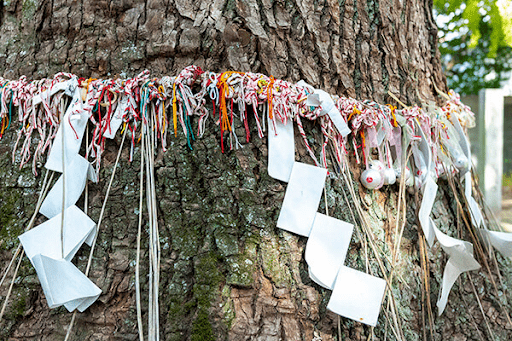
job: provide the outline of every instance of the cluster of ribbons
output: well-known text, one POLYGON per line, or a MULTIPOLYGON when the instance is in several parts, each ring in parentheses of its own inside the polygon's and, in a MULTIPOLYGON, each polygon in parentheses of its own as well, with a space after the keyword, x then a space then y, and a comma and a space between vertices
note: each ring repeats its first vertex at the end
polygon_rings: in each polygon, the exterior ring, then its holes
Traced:
MULTIPOLYGON (((184 134, 189 148, 193 148, 194 140, 204 134, 208 119, 212 119, 219 132, 221 150, 243 147, 241 140, 249 142, 251 135, 250 120, 255 124, 258 137, 262 138, 268 130, 269 155, 268 170, 270 176, 289 183, 277 227, 308 237, 306 256, 312 280, 334 291, 328 308, 340 314, 372 325, 376 323, 385 287, 384 280, 345 267, 343 263, 353 229, 352 225, 317 212, 328 165, 328 151, 332 152, 334 163, 344 167, 351 152, 357 163, 365 165, 360 180, 367 189, 376 189, 402 180, 412 190, 416 189, 423 192, 419 221, 430 246, 436 238, 450 257, 446 267, 438 306, 440 313, 444 309, 450 288, 460 273, 479 268, 470 243, 452 238, 438 230, 430 216, 437 189, 436 178, 459 173, 465 180, 465 192, 473 222, 485 240, 506 255, 510 254, 512 239, 509 234, 487 230, 480 209, 471 194, 470 155, 468 143, 460 123, 467 127, 474 123, 474 117, 470 109, 462 104, 457 94, 450 91, 442 108, 430 104, 399 109, 393 106, 331 95, 302 81, 296 84, 255 73, 228 72, 218 73, 204 71, 195 66, 189 66, 174 77, 151 78, 147 71, 129 79, 80 79, 71 74, 59 73, 52 79, 29 81, 24 76, 15 81, 0 79, 0 137, 17 121, 19 127, 12 157, 20 161, 20 167, 32 161, 33 172, 51 146, 46 168, 63 173, 61 178, 49 194, 40 211, 51 219, 21 237, 25 248, 37 270, 50 303, 52 295, 49 277, 53 278, 57 265, 47 266, 49 262, 71 268, 70 259, 83 242, 90 242, 95 230, 88 217, 74 205, 82 192, 85 181, 97 178, 106 138, 114 138, 120 127, 131 139, 131 159, 135 144, 148 137, 146 151, 160 148, 165 151, 170 137, 184 134), (311 147, 302 123, 304 119, 318 121, 323 137, 319 155, 311 147), (27 236, 39 229, 54 230, 53 252, 34 245, 27 236), (315 166, 295 162, 294 128, 295 124, 315 166), (78 154, 87 121, 93 128, 92 139, 85 147, 87 160, 78 154), (66 221, 79 219, 84 223, 68 227, 66 221), (234 129, 238 125, 246 133, 238 137, 234 129)), ((91 287, 91 295, 82 297, 97 297, 97 290, 91 287)), ((76 306, 85 309, 85 302, 76 306)))
MULTIPOLYGON (((132 150, 142 131, 143 111, 147 111, 156 117, 156 133, 162 149, 166 151, 169 131, 174 137, 181 131, 186 138, 189 148, 193 149, 193 141, 204 134, 207 120, 212 118, 220 131, 220 150, 240 148, 242 139, 249 143, 251 132, 249 121, 250 116, 256 127, 258 136, 262 138, 266 129, 266 120, 285 122, 289 120, 295 121, 308 151, 317 166, 327 167, 327 145, 331 146, 339 163, 351 145, 358 163, 363 162, 368 170, 372 162, 371 149, 378 149, 378 157, 386 167, 400 174, 403 167, 399 157, 404 143, 417 138, 413 131, 414 120, 419 120, 421 127, 435 129, 432 135, 428 134, 427 138, 433 147, 434 157, 433 171, 439 176, 445 172, 442 164, 451 165, 455 162, 469 162, 455 155, 459 150, 451 148, 450 133, 442 120, 454 110, 461 121, 468 124, 473 119, 471 111, 461 103, 457 95, 452 92, 446 105, 431 111, 416 107, 398 110, 393 106, 335 96, 331 99, 330 95, 303 82, 293 83, 256 73, 243 73, 230 71, 222 73, 206 72, 195 66, 188 66, 175 77, 151 78, 147 71, 128 79, 77 79, 84 108, 89 114, 90 125, 94 127, 92 138, 85 151, 98 172, 101 164, 101 157, 107 137, 113 137, 120 126, 128 130, 132 138, 132 150), (318 159, 309 143, 302 123, 303 119, 319 121, 324 139, 318 159), (244 137, 236 136, 234 126, 240 123, 246 132, 244 137), (327 115, 335 109, 338 115, 327 115), (442 148, 443 143, 449 150, 442 148)), ((32 159, 34 174, 44 154, 48 151, 55 136, 60 122, 58 114, 64 98, 62 90, 68 80, 77 77, 71 74, 59 73, 52 79, 28 81, 25 76, 14 82, 0 78, 0 138, 15 120, 20 123, 12 160, 19 150, 20 168, 32 159)), ((377 188, 384 183, 376 178, 369 187, 377 188)), ((393 180, 389 171, 385 183, 393 184, 393 180)))

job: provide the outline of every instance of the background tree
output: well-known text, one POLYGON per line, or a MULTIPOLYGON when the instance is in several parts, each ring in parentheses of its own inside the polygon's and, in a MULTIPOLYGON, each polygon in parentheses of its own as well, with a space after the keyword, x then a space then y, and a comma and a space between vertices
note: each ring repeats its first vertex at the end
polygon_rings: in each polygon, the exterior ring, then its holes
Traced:
MULTIPOLYGON (((158 155, 156 166, 162 257, 160 317, 162 340, 328 340, 407 339, 510 339, 512 325, 507 323, 509 290, 495 291, 489 279, 499 282, 493 263, 491 275, 484 270, 462 277, 451 293, 448 307, 442 317, 436 317, 434 308, 445 258, 439 248, 425 251, 423 238, 417 227, 414 196, 407 195, 407 223, 397 259, 392 290, 397 306, 395 323, 387 299, 376 329, 339 317, 325 309, 331 293, 310 281, 303 255, 306 239, 276 229, 276 222, 286 186, 266 175, 266 142, 254 136, 242 149, 221 154, 215 126, 210 122, 204 137, 196 141, 189 152, 184 136, 171 139, 169 151, 158 155)), ((371 1, 303 0, 279 1, 256 0, 184 1, 20 1, 2 2, 0 33, 0 69, 5 77, 15 78, 23 74, 33 78, 48 77, 59 71, 69 71, 84 77, 132 76, 148 67, 154 75, 173 75, 191 63, 213 71, 234 70, 260 72, 293 81, 304 80, 329 92, 387 103, 389 90, 407 104, 436 99, 434 84, 446 91, 437 44, 437 31, 430 2, 378 0, 371 1)), ((83 314, 79 314, 71 338, 75 340, 96 340, 137 339, 134 286, 135 239, 137 234, 138 177, 139 159, 128 163, 128 150, 123 150, 92 265, 91 278, 104 291, 100 299, 83 314)), ((64 337, 71 315, 62 308, 49 310, 32 266, 24 260, 1 331, 0 338, 11 340, 58 340, 64 337)), ((9 157, 16 133, 14 126, 0 142, 0 190, 1 262, 3 270, 18 242, 16 238, 32 215, 41 178, 33 176, 28 168, 19 170, 9 157)), ((384 259, 389 259, 394 238, 398 187, 393 186, 374 192, 357 187, 365 208, 365 216, 384 259)), ((460 227, 461 214, 445 181, 433 211, 437 223, 444 230, 467 237, 460 227)), ((97 221, 120 139, 107 145, 99 184, 89 186, 89 216, 97 221)), ((345 198, 346 184, 333 174, 326 183, 330 215, 354 222, 345 198)), ((374 257, 364 254, 364 241, 355 234, 346 260, 351 267, 364 271, 367 264, 378 271, 374 257)), ((321 145, 318 125, 307 124, 308 136, 316 152, 321 145)), ((297 159, 311 163, 303 145, 299 141, 297 159)), ((83 269, 88 251, 84 246, 75 261, 83 269)), ((511 285, 510 269, 504 268, 501 279, 506 287, 511 285)), ((143 272, 143 293, 148 288, 143 272)), ((354 178, 361 170, 354 164, 354 178)), ((356 230, 361 231, 360 221, 356 221, 356 230)))
POLYGON ((509 78, 512 67, 512 5, 511 1, 495 0, 454 0, 448 1, 434 0, 434 7, 439 25, 440 50, 442 63, 448 79, 448 86, 458 92, 464 94, 477 94, 480 88, 498 88, 509 78))

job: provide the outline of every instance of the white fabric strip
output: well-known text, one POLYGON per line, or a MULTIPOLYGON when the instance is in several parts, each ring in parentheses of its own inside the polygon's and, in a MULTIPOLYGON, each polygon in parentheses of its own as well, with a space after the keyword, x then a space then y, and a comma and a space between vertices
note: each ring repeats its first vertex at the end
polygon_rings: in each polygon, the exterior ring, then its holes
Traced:
POLYGON ((292 169, 295 162, 295 151, 294 136, 293 121, 289 120, 284 125, 279 119, 273 120, 268 119, 268 173, 271 177, 284 182, 288 182, 289 181, 292 169))
POLYGON ((277 227, 303 236, 308 236, 312 227, 324 187, 327 171, 326 169, 298 162, 294 162, 291 174, 277 223, 277 227))
POLYGON ((328 309, 337 314, 371 326, 376 326, 386 287, 386 281, 382 279, 354 269, 341 265, 330 300, 327 306, 328 309))
POLYGON ((306 245, 305 258, 308 264, 310 278, 323 287, 332 290, 337 275, 340 268, 344 263, 352 235, 354 226, 351 224, 329 216, 320 213, 316 213, 315 219, 306 245))

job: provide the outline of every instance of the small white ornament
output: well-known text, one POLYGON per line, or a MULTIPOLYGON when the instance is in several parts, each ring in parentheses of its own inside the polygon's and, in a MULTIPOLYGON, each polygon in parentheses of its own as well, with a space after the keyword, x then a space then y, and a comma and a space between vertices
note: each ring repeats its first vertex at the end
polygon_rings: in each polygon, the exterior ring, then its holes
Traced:
POLYGON ((457 168, 461 170, 464 169, 468 169, 469 165, 469 163, 467 157, 463 155, 459 155, 461 156, 457 157, 454 163, 454 164, 457 168))
POLYGON ((378 171, 374 169, 368 169, 364 171, 363 171, 361 175, 360 180, 364 187, 368 189, 375 189, 381 186, 383 180, 381 172, 378 171))
POLYGON ((384 184, 388 185, 392 185, 395 184, 396 180, 396 174, 394 169, 390 168, 386 168, 383 172, 384 176, 384 184))
POLYGON ((385 170, 385 166, 384 163, 379 160, 371 160, 370 163, 369 169, 374 169, 378 171, 383 171, 385 170))

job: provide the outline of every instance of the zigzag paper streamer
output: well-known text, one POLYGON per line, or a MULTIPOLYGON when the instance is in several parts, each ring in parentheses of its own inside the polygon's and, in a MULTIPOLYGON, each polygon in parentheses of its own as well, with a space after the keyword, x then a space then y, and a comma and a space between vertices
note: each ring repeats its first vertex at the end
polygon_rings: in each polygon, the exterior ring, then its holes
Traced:
POLYGON ((324 187, 327 171, 326 169, 298 162, 295 162, 293 166, 283 202, 277 223, 277 227, 303 236, 308 236, 312 227, 324 187))
MULTIPOLYGON (((441 315, 446 306, 450 290, 455 282, 459 275, 465 272, 479 269, 480 265, 476 261, 473 256, 473 244, 448 236, 439 230, 430 216, 436 196, 437 190, 437 185, 431 176, 429 167, 425 181, 421 184, 423 188, 423 195, 418 218, 430 247, 433 245, 435 235, 443 250, 450 256, 443 272, 442 286, 437 304, 439 316, 441 315)), ((423 158, 427 161, 427 165, 431 165, 432 156, 430 148, 422 148, 423 158)), ((419 124, 416 127, 421 137, 422 144, 426 144, 426 138, 419 124)))
POLYGON ((352 224, 340 220, 317 212, 315 218, 306 246, 305 259, 309 267, 309 277, 322 287, 332 290, 339 270, 344 263, 351 239, 354 227, 352 224))
MULTIPOLYGON (((57 259, 61 258, 62 254, 61 225, 61 212, 59 214, 19 236, 19 238, 24 247, 27 256, 30 260, 38 254, 57 259)), ((96 233, 96 224, 82 211, 77 207, 73 205, 65 210, 63 223, 64 233, 63 237, 64 245, 64 259, 70 261, 84 242, 91 245, 96 233)))
MULTIPOLYGON (((506 232, 492 231, 488 230, 480 208, 477 202, 472 196, 472 189, 471 164, 470 162, 464 175, 464 193, 469 206, 469 210, 471 214, 473 225, 477 228, 482 239, 489 245, 491 245, 505 257, 512 257, 512 233, 506 232)), ((452 118, 452 121, 459 135, 459 142, 464 153, 467 159, 471 161, 471 152, 469 142, 457 118, 452 118)))
POLYGON ((326 169, 301 163, 296 161, 293 166, 277 224, 279 228, 304 236, 309 237, 306 246, 306 260, 309 266, 310 277, 321 286, 334 290, 327 308, 337 314, 369 325, 376 326, 386 286, 384 280, 356 270, 348 268, 343 265, 353 231, 353 225, 317 212, 324 186, 327 173, 326 169))
MULTIPOLYGON (((94 173, 89 162, 78 154, 88 118, 87 114, 82 111, 82 101, 76 78, 61 84, 55 85, 55 89, 62 90, 73 94, 73 98, 62 120, 45 167, 50 170, 64 172, 54 185, 41 205, 39 212, 50 219, 20 236, 20 240, 26 253, 36 270, 48 304, 51 309, 63 305, 70 311, 77 309, 84 312, 101 294, 101 290, 77 268, 70 261, 83 243, 92 244, 96 231, 95 224, 88 216, 75 206, 84 189, 88 176, 92 178, 94 173), (63 196, 65 201, 63 206, 63 196)), ((41 101, 47 95, 41 94, 41 101)), ((53 88, 47 91, 52 92, 53 88)))

